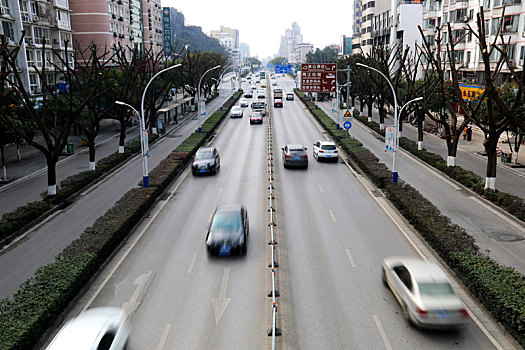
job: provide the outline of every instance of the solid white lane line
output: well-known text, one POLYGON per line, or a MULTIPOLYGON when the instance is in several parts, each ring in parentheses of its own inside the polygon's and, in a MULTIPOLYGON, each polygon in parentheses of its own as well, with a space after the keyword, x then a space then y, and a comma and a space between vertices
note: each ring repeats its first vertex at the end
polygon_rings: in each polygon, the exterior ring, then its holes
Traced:
POLYGON ((349 260, 353 268, 354 267, 355 269, 356 265, 356 264, 351 254, 349 249, 346 249, 346 253, 349 260))
POLYGON ((220 187, 218 192, 217 197, 220 197, 222 193, 223 189, 223 187, 220 187))
POLYGON ((195 263, 197 257, 197 253, 194 253, 191 261, 187 271, 187 274, 190 274, 192 270, 195 263))
POLYGON ((322 187, 319 183, 318 187, 321 193, 325 193, 324 192, 322 187))
POLYGON ((161 350, 163 349, 168 336, 171 325, 169 322, 165 327, 162 334, 157 347, 156 346, 156 350, 161 350))
POLYGON ((379 331, 379 332, 387 350, 391 350, 393 349, 388 339, 380 321, 378 316, 377 315, 373 315, 374 320, 379 331))
POLYGON ((334 214, 332 210, 330 209, 329 208, 329 212, 333 222, 336 222, 336 219, 334 214))
POLYGON ((180 175, 180 180, 175 187, 166 201, 159 202, 160 205, 158 210, 154 213, 152 217, 148 219, 145 219, 142 223, 146 222, 143 228, 137 235, 134 241, 130 244, 128 248, 109 273, 99 286, 83 308, 82 308, 81 312, 85 312, 91 305, 124 261, 134 248, 138 242, 149 228, 163 209, 168 203, 189 173, 191 169, 189 167, 180 175))

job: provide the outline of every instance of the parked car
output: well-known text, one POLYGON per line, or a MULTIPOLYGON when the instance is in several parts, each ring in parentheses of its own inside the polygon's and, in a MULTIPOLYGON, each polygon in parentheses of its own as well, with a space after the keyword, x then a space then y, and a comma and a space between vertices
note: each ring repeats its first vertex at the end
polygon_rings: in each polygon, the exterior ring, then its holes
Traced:
POLYGON ((240 105, 235 105, 237 106, 233 106, 230 111, 230 116, 231 118, 235 118, 237 117, 241 118, 243 117, 243 113, 242 109, 240 105))
POLYGON ((251 90, 247 90, 244 94, 244 98, 252 98, 253 96, 253 94, 251 90))
POLYGON ((252 112, 250 116, 250 124, 262 124, 263 122, 263 118, 260 112, 252 112))
POLYGON ((249 106, 248 101, 246 98, 241 98, 239 103, 240 107, 247 107, 249 106))
POLYGON ((275 99, 274 102, 274 107, 276 108, 280 107, 281 108, 283 107, 283 103, 282 99, 275 99))
POLYGON ((215 147, 200 147, 197 151, 193 159, 191 168, 193 175, 201 174, 206 173, 216 174, 220 166, 220 157, 218 152, 215 147))
POLYGON ((282 148, 282 158, 285 169, 292 166, 295 167, 302 167, 306 169, 308 166, 308 157, 306 152, 307 148, 302 145, 295 145, 289 144, 282 148))
POLYGON ((88 349, 113 350, 125 350, 130 332, 128 320, 128 316, 125 311, 120 308, 114 307, 99 307, 85 311, 75 318, 67 322, 65 326, 58 333, 46 349, 51 350, 88 349))
POLYGON ((313 144, 313 155, 318 161, 322 159, 338 161, 338 151, 336 146, 334 142, 328 141, 318 141, 313 144))
POLYGON ((292 93, 287 93, 286 96, 286 100, 290 100, 293 101, 294 99, 294 94, 292 93))
POLYGON ((405 319, 418 327, 431 328, 453 328, 465 324, 469 317, 466 307, 457 295, 444 271, 436 264, 413 257, 391 257, 384 259, 382 266, 382 279, 384 284, 390 288, 401 306, 405 319))
POLYGON ((249 233, 249 222, 246 208, 240 204, 232 204, 230 205, 222 205, 218 207, 213 215, 206 237, 206 243, 207 249, 210 255, 228 256, 234 251, 241 255, 246 254, 247 248, 247 241, 249 233))

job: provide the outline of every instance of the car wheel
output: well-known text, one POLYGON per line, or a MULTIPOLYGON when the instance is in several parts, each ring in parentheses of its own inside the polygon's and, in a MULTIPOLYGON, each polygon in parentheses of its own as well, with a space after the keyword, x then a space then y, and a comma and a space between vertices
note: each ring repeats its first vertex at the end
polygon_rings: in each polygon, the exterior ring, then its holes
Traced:
POLYGON ((217 166, 216 164, 213 170, 213 173, 214 175, 217 174, 217 166))
POLYGON ((403 302, 402 301, 401 306, 402 310, 404 319, 410 324, 412 324, 412 321, 410 316, 409 313, 408 309, 405 303, 403 302))
POLYGON ((307 163, 304 167, 305 170, 308 169, 308 165, 307 163))
POLYGON ((388 288, 388 284, 386 278, 386 273, 384 269, 382 269, 382 277, 381 275, 382 282, 386 288, 387 286, 388 288))

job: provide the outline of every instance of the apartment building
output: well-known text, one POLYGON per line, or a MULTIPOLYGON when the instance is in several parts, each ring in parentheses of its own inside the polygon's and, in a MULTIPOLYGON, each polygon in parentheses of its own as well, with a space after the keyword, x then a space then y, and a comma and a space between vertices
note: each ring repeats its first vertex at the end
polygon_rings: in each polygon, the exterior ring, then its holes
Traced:
POLYGON ((295 22, 292 23, 292 28, 286 29, 284 36, 281 36, 281 41, 279 51, 279 56, 287 58, 290 63, 296 62, 296 45, 303 43, 303 37, 299 25, 295 22))
POLYGON ((160 0, 142 0, 142 14, 143 36, 144 49, 151 49, 154 54, 160 53, 163 49, 162 17, 162 9, 160 0))
POLYGON ((299 43, 295 45, 295 53, 294 60, 288 62, 301 63, 305 63, 306 61, 306 56, 309 52, 313 52, 314 48, 313 44, 307 43, 299 43))
POLYGON ((228 53, 230 59, 233 64, 240 65, 241 63, 241 55, 239 43, 239 30, 226 27, 221 25, 219 30, 210 30, 210 37, 217 39, 221 45, 225 48, 228 53))
POLYGON ((0 32, 8 39, 8 44, 14 46, 21 40, 23 30, 25 34, 21 49, 17 59, 17 67, 24 83, 32 95, 39 96, 42 92, 42 87, 46 85, 55 85, 61 83, 56 80, 53 64, 61 65, 58 57, 52 54, 52 50, 57 52, 58 56, 74 65, 74 53, 71 46, 72 40, 72 32, 70 19, 71 13, 68 0, 54 0, 50 1, 30 0, 0 0, 0 32), (43 75, 42 82, 36 71, 41 71, 43 75), (44 57, 42 55, 42 47, 45 47, 44 57), (69 45, 66 49, 66 40, 69 45))
MULTIPOLYGON (((503 21, 500 31, 505 41, 509 41, 508 54, 512 65, 518 70, 522 70, 525 56, 525 4, 520 0, 493 0, 471 1, 444 0, 442 1, 426 1, 424 5, 423 20, 423 29, 427 42, 434 44, 437 36, 438 28, 441 28, 443 37, 442 44, 449 43, 448 22, 452 33, 452 39, 455 43, 455 62, 458 68, 462 67, 459 73, 462 81, 479 85, 484 85, 484 78, 482 72, 484 65, 481 59, 478 41, 474 35, 468 33, 467 24, 477 30, 476 19, 482 5, 488 42, 493 43, 502 19, 503 21)), ((500 55, 495 49, 490 59, 491 68, 495 68, 500 55)), ((505 63, 500 75, 501 83, 511 71, 505 63)), ((445 50, 445 45, 442 45, 441 53, 443 61, 446 61, 445 50)))

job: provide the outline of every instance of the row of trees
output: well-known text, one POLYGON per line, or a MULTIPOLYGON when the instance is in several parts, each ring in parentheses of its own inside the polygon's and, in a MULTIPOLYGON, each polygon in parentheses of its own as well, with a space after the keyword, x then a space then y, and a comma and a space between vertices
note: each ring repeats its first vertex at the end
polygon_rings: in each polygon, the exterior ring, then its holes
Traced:
MULTIPOLYGON (((17 67, 17 58, 21 50, 24 34, 16 46, 8 46, 6 38, 0 34, 0 145, 4 169, 4 148, 6 144, 24 142, 34 147, 45 155, 47 162, 48 194, 56 194, 56 164, 66 145, 73 127, 81 130, 88 140, 90 169, 95 169, 95 139, 100 129, 102 119, 116 119, 120 124, 119 152, 123 152, 127 129, 133 114, 125 107, 114 103, 118 100, 127 103, 139 111, 143 92, 150 79, 160 70, 176 64, 182 64, 177 68, 166 72, 154 80, 148 89, 144 104, 146 128, 156 127, 158 111, 173 87, 195 98, 200 77, 210 68, 219 65, 226 68, 227 58, 216 52, 181 51, 175 60, 167 60, 162 53, 155 53, 151 50, 141 50, 137 47, 100 47, 93 43, 86 51, 74 50, 75 63, 67 61, 72 44, 64 41, 66 49, 65 55, 41 45, 41 57, 51 57, 45 52, 50 50, 53 60, 46 61, 41 69, 34 65, 34 72, 43 83, 40 98, 34 97, 17 67)), ((208 94, 217 86, 221 70, 214 70, 205 76, 201 83, 201 93, 208 94)))
MULTIPOLYGON (((437 29, 437 34, 433 42, 429 42, 420 27, 422 45, 416 45, 415 51, 394 45, 374 46, 370 55, 355 54, 342 59, 327 59, 330 55, 330 49, 318 50, 308 55, 309 62, 337 62, 340 70, 351 67, 351 84, 349 93, 353 107, 356 97, 360 102, 361 113, 366 106, 370 117, 373 104, 377 105, 382 127, 388 110, 393 110, 394 99, 387 81, 380 74, 355 64, 362 63, 378 70, 388 77, 396 92, 399 108, 412 99, 422 97, 422 101, 407 106, 405 113, 399 117, 405 120, 409 114, 413 114, 418 128, 418 143, 421 150, 423 145, 423 121, 427 118, 440 128, 447 147, 447 166, 455 166, 458 145, 464 129, 468 124, 474 124, 482 130, 485 136, 483 144, 487 155, 486 180, 485 187, 494 191, 497 165, 497 143, 503 132, 511 133, 514 137, 514 144, 510 151, 518 152, 520 144, 523 140, 525 125, 525 76, 522 68, 518 69, 513 65, 509 53, 510 47, 510 37, 505 38, 502 33, 504 12, 498 29, 491 42, 486 31, 483 7, 479 9, 476 20, 477 29, 468 23, 462 38, 453 38, 453 31, 449 23, 437 29), (469 35, 475 37, 481 58, 483 92, 475 97, 464 98, 460 89, 461 78, 464 67, 462 63, 456 62, 456 47, 469 35)), ((339 72, 337 77, 340 85, 346 84, 347 76, 346 72, 339 72)), ((346 95, 344 86, 342 96, 346 95)))

